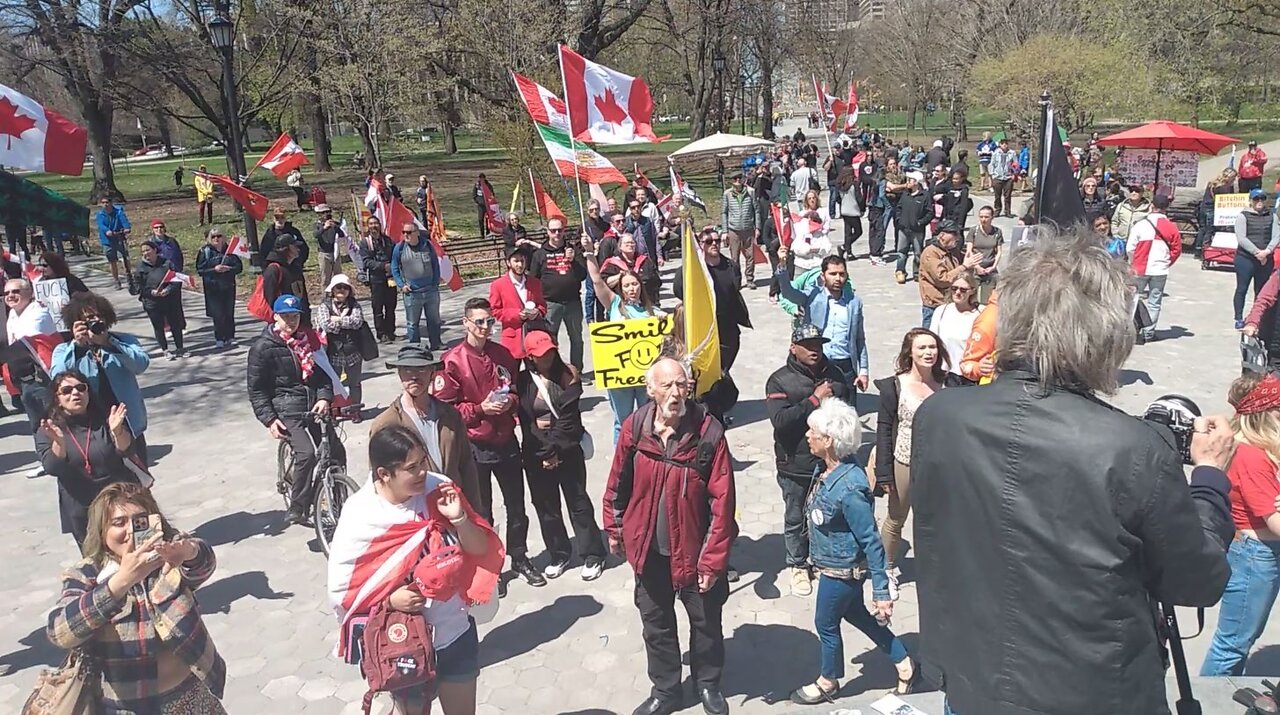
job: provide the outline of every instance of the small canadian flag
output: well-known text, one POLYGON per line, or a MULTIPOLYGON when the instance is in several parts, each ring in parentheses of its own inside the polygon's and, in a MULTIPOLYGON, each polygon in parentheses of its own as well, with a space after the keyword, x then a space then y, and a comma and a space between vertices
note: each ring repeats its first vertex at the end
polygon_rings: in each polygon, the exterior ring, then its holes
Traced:
POLYGON ((244 258, 250 258, 251 254, 248 245, 240 236, 237 235, 232 237, 227 249, 227 255, 235 255, 244 258))
POLYGON ((166 273, 161 283, 179 283, 190 288, 195 288, 195 282, 193 277, 183 273, 169 269, 166 273))

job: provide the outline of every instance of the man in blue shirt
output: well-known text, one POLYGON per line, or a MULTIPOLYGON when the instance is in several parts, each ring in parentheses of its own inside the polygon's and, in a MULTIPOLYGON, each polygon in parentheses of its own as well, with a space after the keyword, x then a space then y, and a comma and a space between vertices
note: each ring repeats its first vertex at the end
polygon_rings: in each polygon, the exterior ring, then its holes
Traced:
POLYGON ((105 196, 100 199, 96 220, 100 242, 110 266, 116 289, 122 288, 119 273, 119 260, 123 260, 125 272, 132 286, 132 271, 129 260, 127 242, 131 226, 122 206, 112 204, 110 198, 105 196))
POLYGON ((976 147, 981 178, 980 183, 980 190, 989 190, 991 187, 991 178, 988 170, 992 155, 996 148, 996 143, 992 138, 991 133, 988 131, 983 133, 983 137, 976 147))
POLYGON ((397 287, 404 295, 403 301, 406 318, 406 339, 409 344, 420 344, 420 322, 425 315, 429 342, 431 350, 438 351, 444 348, 440 310, 439 284, 441 275, 439 259, 430 240, 411 223, 404 223, 402 230, 403 240, 394 246, 390 263, 392 277, 397 287))
POLYGON ((785 269, 778 274, 782 297, 796 304, 803 312, 803 321, 818 327, 827 341, 823 346, 824 355, 844 374, 848 383, 862 391, 867 390, 869 382, 869 360, 865 334, 862 302, 849 285, 845 260, 836 254, 823 259, 820 272, 800 286, 793 286, 785 275, 785 269))

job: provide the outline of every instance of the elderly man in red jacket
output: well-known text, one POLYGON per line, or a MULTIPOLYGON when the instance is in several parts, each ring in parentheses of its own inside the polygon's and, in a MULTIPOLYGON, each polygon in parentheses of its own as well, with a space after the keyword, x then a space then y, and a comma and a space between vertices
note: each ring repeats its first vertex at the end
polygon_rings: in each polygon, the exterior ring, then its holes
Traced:
POLYGON ((694 382, 680 362, 664 357, 650 368, 646 382, 651 401, 628 417, 622 425, 604 498, 604 523, 611 551, 625 557, 636 573, 635 600, 641 617, 653 694, 632 715, 665 715, 680 710, 681 656, 674 605, 677 595, 683 604, 691 625, 690 666, 704 711, 712 715, 729 713, 719 687, 724 660, 722 610, 728 595, 726 576, 731 545, 736 535, 734 477, 722 425, 689 397, 694 382))

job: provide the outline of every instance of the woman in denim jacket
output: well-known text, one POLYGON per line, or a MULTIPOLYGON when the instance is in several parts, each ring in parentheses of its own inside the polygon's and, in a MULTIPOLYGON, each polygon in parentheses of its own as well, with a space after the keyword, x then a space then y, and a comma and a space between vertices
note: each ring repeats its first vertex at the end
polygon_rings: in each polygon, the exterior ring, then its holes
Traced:
POLYGON ((848 622, 868 637, 895 662, 898 678, 896 694, 910 694, 919 685, 920 673, 901 640, 887 627, 893 610, 884 552, 876 527, 870 483, 864 469, 856 463, 854 455, 861 443, 861 429, 855 409, 837 398, 825 398, 808 419, 807 441, 812 453, 824 462, 815 469, 814 483, 806 505, 810 537, 810 559, 820 575, 816 595, 815 625, 821 645, 820 673, 814 682, 796 689, 791 695, 792 702, 809 705, 824 701, 833 702, 839 691, 839 679, 845 675, 841 620, 848 622), (868 612, 864 604, 862 583, 870 572, 876 616, 868 612))

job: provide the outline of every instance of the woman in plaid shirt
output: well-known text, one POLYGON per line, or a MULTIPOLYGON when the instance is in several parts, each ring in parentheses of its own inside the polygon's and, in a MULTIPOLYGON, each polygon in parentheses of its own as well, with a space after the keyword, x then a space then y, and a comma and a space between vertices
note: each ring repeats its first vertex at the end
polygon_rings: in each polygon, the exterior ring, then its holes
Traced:
POLYGON ((132 483, 114 483, 105 488, 88 507, 89 527, 83 550, 84 559, 64 573, 61 599, 49 616, 48 637, 57 646, 68 649, 80 648, 99 662, 102 672, 103 703, 106 715, 226 715, 220 702, 225 682, 225 665, 203 624, 192 591, 210 578, 217 564, 211 547, 205 541, 175 531, 161 515, 162 531, 138 546, 133 543, 133 519, 161 513, 149 490, 132 483))

